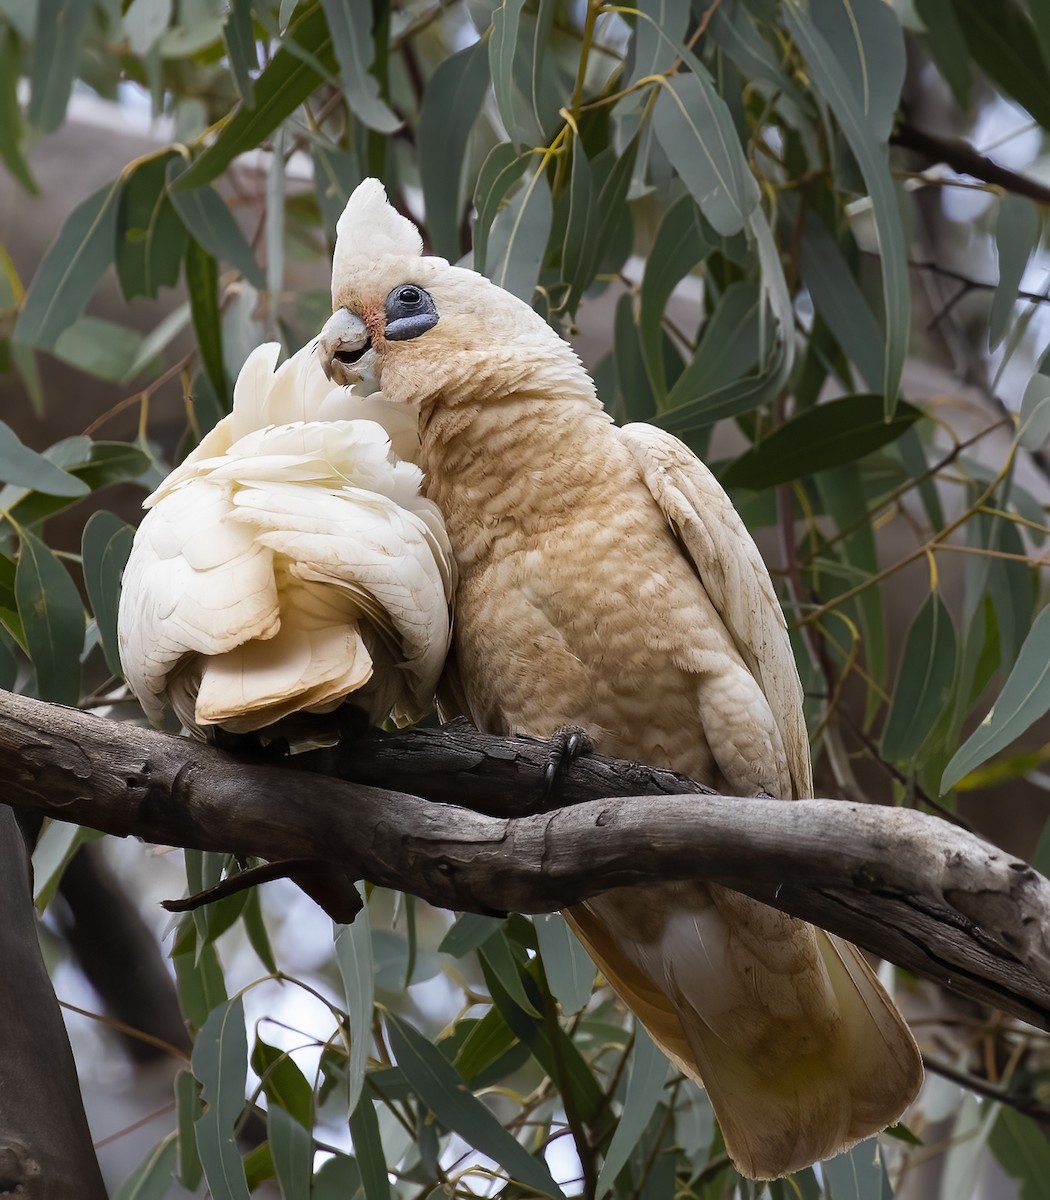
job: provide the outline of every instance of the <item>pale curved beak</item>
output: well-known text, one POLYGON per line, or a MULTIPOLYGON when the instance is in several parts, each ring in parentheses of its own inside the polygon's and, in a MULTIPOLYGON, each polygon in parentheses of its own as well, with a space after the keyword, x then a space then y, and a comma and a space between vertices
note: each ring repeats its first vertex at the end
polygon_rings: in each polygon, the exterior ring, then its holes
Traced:
POLYGON ((365 322, 344 307, 334 313, 321 330, 317 346, 320 363, 327 377, 335 383, 344 386, 357 383, 370 374, 368 364, 360 362, 371 348, 371 340, 365 322))

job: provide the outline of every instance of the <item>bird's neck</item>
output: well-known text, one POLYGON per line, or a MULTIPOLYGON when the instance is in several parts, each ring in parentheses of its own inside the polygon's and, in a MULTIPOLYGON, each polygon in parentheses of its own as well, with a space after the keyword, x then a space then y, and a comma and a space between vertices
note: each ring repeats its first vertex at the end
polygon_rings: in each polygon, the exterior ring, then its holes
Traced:
POLYGON ((543 522, 556 521, 576 503, 573 493, 583 482, 602 474, 611 420, 597 399, 591 379, 575 362, 572 370, 554 370, 545 365, 512 378, 504 370, 500 387, 492 389, 484 379, 473 379, 471 386, 456 390, 454 403, 439 394, 422 407, 420 425, 421 447, 419 463, 424 472, 427 494, 442 509, 454 544, 478 543, 478 524, 492 523, 496 513, 543 522))

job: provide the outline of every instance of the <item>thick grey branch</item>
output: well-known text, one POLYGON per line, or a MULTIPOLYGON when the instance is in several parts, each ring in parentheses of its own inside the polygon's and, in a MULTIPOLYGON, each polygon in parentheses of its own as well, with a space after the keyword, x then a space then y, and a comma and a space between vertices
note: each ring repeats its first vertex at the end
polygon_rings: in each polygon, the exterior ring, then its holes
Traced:
POLYGON ((610 888, 663 880, 701 879, 724 884, 821 926, 920 974, 1050 1030, 1050 883, 1030 867, 966 831, 916 811, 823 800, 784 802, 698 794, 696 783, 670 794, 626 795, 642 787, 658 793, 675 784, 670 774, 590 756, 568 768, 556 810, 508 817, 538 802, 546 745, 526 739, 492 739, 464 729, 397 736, 403 749, 417 741, 426 748, 409 765, 365 741, 339 764, 344 771, 376 772, 375 754, 382 754, 387 784, 400 785, 406 771, 417 789, 457 798, 458 805, 241 758, 195 743, 0 692, 0 770, 8 782, 6 802, 123 836, 134 835, 149 841, 277 859, 303 858, 335 863, 350 876, 413 893, 440 907, 479 912, 541 912, 566 907, 610 888), (484 792, 488 815, 460 806, 477 803, 484 792), (598 787, 609 787, 611 798, 593 798, 598 787))

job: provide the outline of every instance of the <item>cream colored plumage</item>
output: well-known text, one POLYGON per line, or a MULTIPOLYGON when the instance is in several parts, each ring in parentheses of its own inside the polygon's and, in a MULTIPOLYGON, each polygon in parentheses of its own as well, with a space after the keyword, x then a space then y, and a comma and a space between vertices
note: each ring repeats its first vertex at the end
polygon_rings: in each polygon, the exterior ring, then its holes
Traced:
POLYGON ((415 719, 429 708, 449 643, 453 568, 440 512, 420 494, 421 471, 407 460, 418 452, 415 412, 332 386, 318 367, 314 347, 305 348, 274 371, 280 347, 269 343, 250 354, 236 382, 234 408, 150 497, 123 579, 118 621, 119 648, 127 680, 151 720, 158 723, 169 704, 186 727, 198 733, 215 724, 235 734, 269 728, 294 713, 329 713, 349 695, 374 721, 415 719))
MULTIPOLYGON (((417 231, 387 204, 381 185, 369 179, 352 196, 340 225, 333 285, 334 315, 319 341, 323 365, 341 383, 375 376, 388 400, 418 406, 426 490, 443 511, 459 572, 454 652, 445 681, 485 731, 549 736, 564 724, 584 726, 601 752, 669 766, 731 793, 801 797, 813 794, 801 691, 780 606, 755 545, 714 477, 678 439, 644 424, 615 429, 572 350, 529 307, 473 273, 421 254, 417 231), (370 335, 342 352, 341 327, 359 317, 370 335)), ((778 1176, 839 1151, 897 1119, 921 1085, 921 1065, 912 1035, 854 947, 730 891, 693 883, 609 892, 566 914, 611 983, 677 1065, 707 1086, 731 1156, 743 1172, 759 1178, 778 1176)))

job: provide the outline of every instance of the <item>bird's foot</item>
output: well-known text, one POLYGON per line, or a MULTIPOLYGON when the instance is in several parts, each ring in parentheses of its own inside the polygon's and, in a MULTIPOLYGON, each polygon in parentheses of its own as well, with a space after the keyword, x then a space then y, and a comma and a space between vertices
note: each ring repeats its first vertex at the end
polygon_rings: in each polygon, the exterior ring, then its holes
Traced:
POLYGON ((550 747, 547 764, 544 771, 544 797, 549 798, 559 777, 571 764, 576 758, 583 754, 592 753, 594 748, 592 739, 584 728, 572 725, 565 725, 558 728, 549 740, 550 747))

